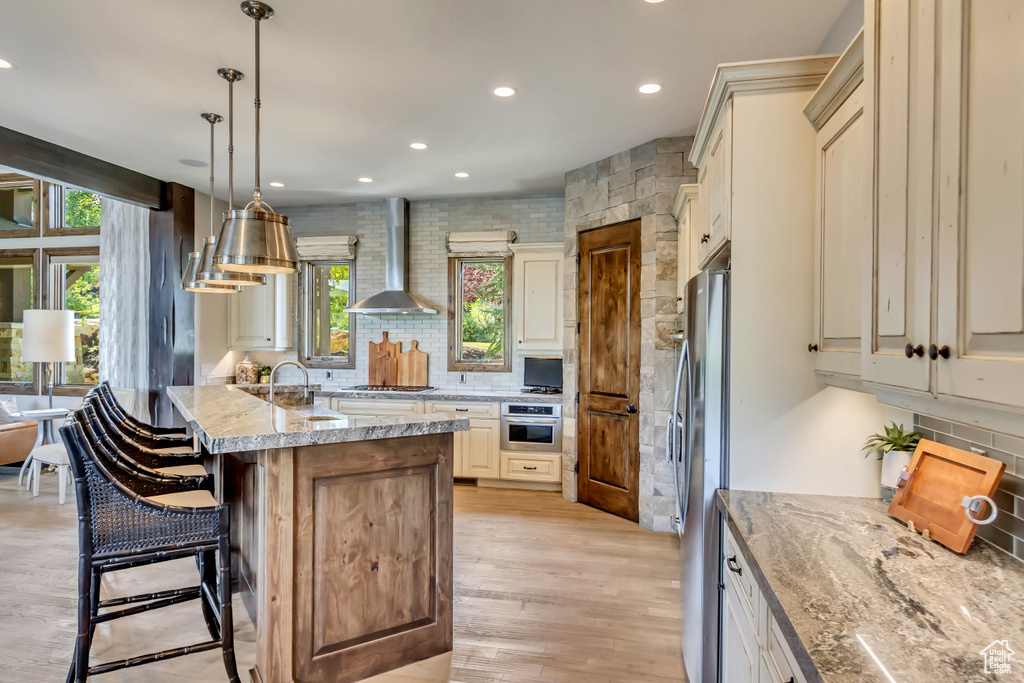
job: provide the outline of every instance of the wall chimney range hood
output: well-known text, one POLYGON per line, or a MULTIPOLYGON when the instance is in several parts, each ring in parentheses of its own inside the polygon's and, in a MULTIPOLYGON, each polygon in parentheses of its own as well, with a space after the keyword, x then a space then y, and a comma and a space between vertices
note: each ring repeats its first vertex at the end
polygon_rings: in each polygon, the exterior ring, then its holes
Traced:
POLYGON ((344 309, 346 313, 381 315, 435 315, 439 312, 424 300, 408 291, 408 279, 409 204, 405 198, 386 198, 386 245, 385 290, 344 309))

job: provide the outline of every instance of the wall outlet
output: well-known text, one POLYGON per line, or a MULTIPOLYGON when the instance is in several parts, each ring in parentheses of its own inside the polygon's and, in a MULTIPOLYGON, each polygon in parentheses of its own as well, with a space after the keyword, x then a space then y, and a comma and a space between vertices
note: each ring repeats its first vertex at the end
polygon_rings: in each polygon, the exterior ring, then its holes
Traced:
POLYGON ((329 370, 328 369, 325 373, 325 379, 327 380, 331 380, 332 378, 333 371, 329 370))
POLYGON ((464 384, 467 382, 467 378, 465 373, 460 373, 459 378, 459 382, 460 384, 464 384))

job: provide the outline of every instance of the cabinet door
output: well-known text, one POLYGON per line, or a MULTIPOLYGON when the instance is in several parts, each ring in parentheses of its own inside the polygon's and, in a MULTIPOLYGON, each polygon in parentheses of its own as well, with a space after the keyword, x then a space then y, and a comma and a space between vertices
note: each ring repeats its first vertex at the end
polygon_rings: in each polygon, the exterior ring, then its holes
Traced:
POLYGON ((865 162, 863 103, 863 87, 858 87, 819 130, 816 139, 816 183, 815 338, 812 342, 817 346, 816 367, 819 371, 860 376, 861 331, 862 323, 861 286, 863 267, 862 238, 869 232, 871 203, 868 188, 869 170, 865 162))
POLYGON ((700 190, 701 197, 705 199, 703 221, 704 231, 701 235, 698 256, 700 268, 705 268, 713 257, 718 254, 731 238, 731 151, 732 103, 728 102, 715 129, 711 136, 705 166, 701 171, 700 190))
POLYGON ((288 350, 291 346, 293 306, 292 284, 293 276, 285 275, 269 275, 267 285, 244 287, 241 293, 229 297, 228 316, 229 348, 243 350, 288 350))
POLYGON ((907 357, 904 349, 929 346, 931 311, 935 73, 935 3, 931 0, 867 0, 865 32, 865 117, 869 151, 872 161, 872 226, 865 256, 864 320, 862 350, 862 377, 868 381, 917 390, 929 390, 929 369, 928 355, 907 357))
POLYGON ((481 478, 499 478, 500 430, 500 424, 498 420, 470 420, 469 431, 463 433, 465 437, 463 442, 462 457, 463 476, 481 478))
POLYGON ((1024 49, 1024 5, 1018 0, 968 0, 961 3, 946 3, 942 18, 941 110, 939 203, 938 320, 935 345, 949 347, 949 359, 936 358, 937 393, 1024 408, 1024 184, 1024 49))
POLYGON ((563 297, 554 295, 563 288, 562 265, 564 256, 560 250, 549 250, 544 252, 516 251, 513 281, 516 323, 516 349, 520 351, 562 353, 562 332, 564 323, 562 313, 563 297))
POLYGON ((722 664, 722 683, 756 683, 759 679, 759 649, 752 624, 740 605, 732 582, 726 581, 723 600, 723 621, 721 650, 722 664))
POLYGON ((687 281, 699 272, 698 261, 698 253, 700 246, 700 203, 699 184, 681 185, 680 192, 686 192, 687 198, 681 212, 677 218, 678 230, 677 252, 678 256, 677 281, 677 313, 683 313, 685 304, 684 290, 687 281))

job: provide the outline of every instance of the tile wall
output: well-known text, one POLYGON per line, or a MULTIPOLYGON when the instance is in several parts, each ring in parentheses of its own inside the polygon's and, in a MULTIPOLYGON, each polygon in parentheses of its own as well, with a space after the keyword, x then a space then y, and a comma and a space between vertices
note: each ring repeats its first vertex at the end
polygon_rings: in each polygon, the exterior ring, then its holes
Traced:
POLYGON ((915 415, 914 425, 927 439, 960 449, 970 451, 972 447, 986 451, 985 456, 1004 462, 1006 468, 998 490, 993 498, 999 508, 999 513, 993 524, 979 527, 977 536, 1024 561, 1024 439, 1017 438, 966 425, 921 415, 915 415))

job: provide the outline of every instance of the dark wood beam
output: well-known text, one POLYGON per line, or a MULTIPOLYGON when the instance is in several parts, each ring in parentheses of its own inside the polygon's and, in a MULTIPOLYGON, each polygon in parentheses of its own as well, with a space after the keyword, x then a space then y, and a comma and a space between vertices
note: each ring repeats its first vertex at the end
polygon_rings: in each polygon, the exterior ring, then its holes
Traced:
POLYGON ((0 165, 52 182, 83 188, 116 199, 158 210, 165 209, 165 183, 157 179, 4 127, 0 127, 0 165))
POLYGON ((194 350, 195 342, 193 294, 181 290, 180 285, 185 264, 194 243, 195 215, 195 190, 176 183, 166 183, 165 211, 150 211, 150 257, 151 269, 149 287, 149 392, 147 398, 153 423, 162 426, 170 426, 178 418, 167 396, 166 387, 174 385, 192 385, 194 375, 194 350))

